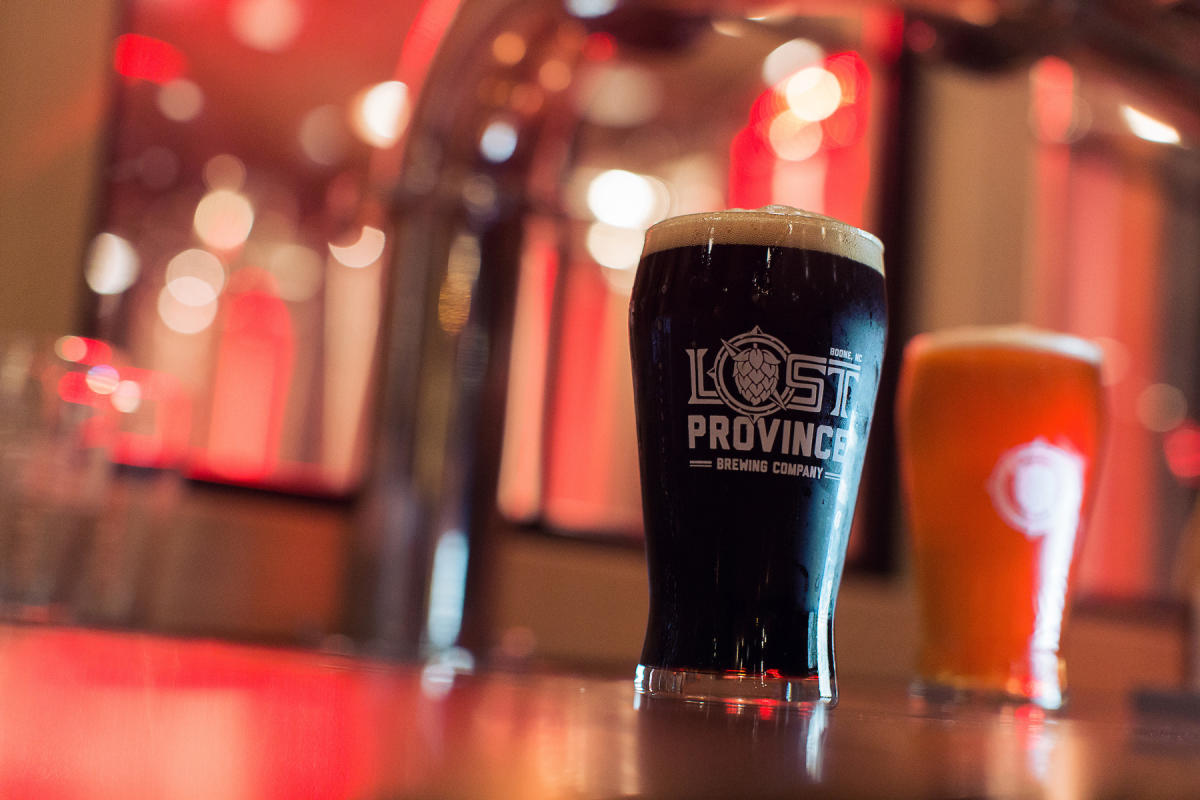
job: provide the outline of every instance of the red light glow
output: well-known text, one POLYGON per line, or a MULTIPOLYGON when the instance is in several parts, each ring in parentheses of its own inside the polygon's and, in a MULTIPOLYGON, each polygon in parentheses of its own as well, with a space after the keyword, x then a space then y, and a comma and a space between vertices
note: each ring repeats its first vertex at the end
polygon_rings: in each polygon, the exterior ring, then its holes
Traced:
POLYGON ((1013 713, 1015 719, 1024 723, 1039 723, 1044 721, 1046 714, 1045 710, 1036 705, 1030 704, 1026 704, 1017 707, 1013 713))
POLYGON ((769 125, 777 116, 788 109, 786 98, 779 86, 762 92, 756 99, 752 105, 749 113, 748 128, 758 128, 769 125))
POLYGON ((88 385, 86 374, 79 372, 68 372, 60 377, 57 387, 59 397, 65 402, 80 405, 94 406, 98 404, 100 398, 88 385))
POLYGON ((1189 420, 1167 434, 1163 440, 1164 453, 1169 470, 1181 481, 1190 482, 1200 477, 1200 424, 1189 420))
POLYGON ((559 270, 557 230, 544 220, 536 218, 530 222, 527 237, 529 243, 522 258, 514 319, 513 350, 523 354, 521 359, 513 359, 508 387, 501 466, 497 492, 499 506, 506 515, 516 520, 529 521, 536 518, 541 509, 544 462, 543 432, 546 415, 546 394, 542 388, 547 380, 552 332, 552 313, 559 270))
POLYGON ((81 362, 86 355, 88 349, 85 340, 79 337, 73 336, 66 336, 59 339, 56 343, 56 351, 60 358, 70 362, 81 362))
MULTIPOLYGON (((148 637, 46 629, 6 635, 0 663, 5 679, 0 695, 4 730, 22 730, 20 741, 0 752, 0 797, 39 797, 48 800, 118 796, 128 799, 192 797, 202 775, 203 797, 280 799, 364 797, 384 779, 369 733, 382 713, 399 714, 401 709, 431 713, 415 684, 350 669, 329 668, 311 658, 198 641, 178 643, 148 637)), ((388 795, 409 792, 403 785, 387 788, 388 795)))
POLYGON ((729 206, 734 207, 753 208, 769 204, 772 200, 773 171, 775 159, 768 142, 751 126, 746 126, 735 135, 730 146, 729 206))
POLYGON ((1043 140, 1051 142, 1070 142, 1076 126, 1075 107, 1076 78, 1074 69, 1067 61, 1054 57, 1044 57, 1034 64, 1031 70, 1031 81, 1033 89, 1032 106, 1032 116, 1036 131, 1043 140))
POLYGON ((294 334, 289 310, 285 302, 278 297, 271 274, 247 266, 237 274, 237 286, 230 285, 231 299, 225 315, 213 385, 213 397, 205 467, 219 477, 238 482, 253 482, 268 477, 277 466, 277 454, 294 358, 294 334))
POLYGON ((869 154, 864 146, 869 112, 869 69, 860 54, 850 51, 831 55, 818 65, 807 65, 760 94, 751 105, 746 126, 732 139, 730 155, 729 205, 737 207, 756 207, 772 203, 800 205, 854 222, 860 221, 869 179, 869 154), (824 179, 827 174, 838 174, 836 182, 824 179), (789 86, 794 96, 789 104, 789 86))
MULTIPOLYGON (((191 410, 190 398, 177 378, 167 373, 132 368, 122 370, 123 384, 137 387, 137 402, 118 418, 112 457, 114 462, 135 466, 157 468, 175 467, 185 459, 189 445, 191 410)), ((120 386, 111 399, 115 408, 121 404, 122 396, 120 386)))
POLYGON ((865 62, 857 52, 848 51, 830 56, 825 63, 825 69, 834 75, 839 83, 843 105, 849 105, 857 102, 861 99, 867 83, 868 71, 865 62))
POLYGON ((55 341, 55 350, 57 355, 65 361, 76 363, 87 366, 95 366, 111 362, 113 355, 112 347, 105 342, 95 339, 76 336, 64 336, 55 341))
POLYGON ((861 138, 863 133, 861 115, 855 107, 844 105, 822 122, 825 137, 824 141, 834 146, 845 147, 853 144, 861 138))
POLYGON ((616 55, 616 45, 614 37, 610 34, 601 32, 589 34, 584 46, 584 55, 588 60, 598 62, 611 60, 616 55))
POLYGON ((165 41, 151 37, 137 34, 123 34, 117 38, 114 49, 113 63, 117 72, 128 80, 144 80, 160 85, 166 84, 183 76, 186 70, 186 60, 177 48, 165 41))
POLYGON ((845 52, 831 56, 826 60, 825 69, 836 77, 841 91, 841 103, 839 108, 822 122, 827 142, 836 146, 847 147, 857 143, 865 132, 868 101, 869 71, 865 62, 857 52, 845 52))
POLYGON ((414 91, 420 90, 444 33, 454 18, 461 0, 424 0, 401 46, 397 77, 414 91))

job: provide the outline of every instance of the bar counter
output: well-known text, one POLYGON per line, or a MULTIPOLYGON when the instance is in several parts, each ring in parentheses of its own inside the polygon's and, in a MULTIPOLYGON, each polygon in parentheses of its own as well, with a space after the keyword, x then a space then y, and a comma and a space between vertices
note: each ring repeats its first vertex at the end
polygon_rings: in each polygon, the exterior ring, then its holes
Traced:
POLYGON ((908 797, 1200 797, 1200 721, 1183 713, 1138 711, 1123 694, 1080 693, 1065 712, 1049 713, 1033 707, 948 709, 922 707, 908 697, 905 685, 842 674, 839 705, 805 709, 695 704, 636 696, 628 679, 525 673, 453 674, 445 669, 368 662, 338 655, 139 634, 32 625, 0 627, 0 796, 38 798, 343 798, 908 797))

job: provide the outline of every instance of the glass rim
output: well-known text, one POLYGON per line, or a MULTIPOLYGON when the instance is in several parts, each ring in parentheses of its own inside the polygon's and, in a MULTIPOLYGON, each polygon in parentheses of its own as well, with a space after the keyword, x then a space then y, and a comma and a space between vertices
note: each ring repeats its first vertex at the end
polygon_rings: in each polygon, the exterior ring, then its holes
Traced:
POLYGON ((1061 332, 1022 323, 1017 324, 960 326, 919 333, 910 340, 905 349, 907 355, 972 348, 1017 349, 1050 353, 1099 365, 1103 362, 1103 348, 1098 343, 1078 335, 1061 332))
POLYGON ((783 205, 770 205, 757 209, 729 209, 680 215, 664 219, 650 226, 646 231, 643 256, 681 246, 724 244, 743 244, 769 246, 784 246, 819 251, 852 259, 884 274, 883 258, 884 246, 879 238, 867 231, 832 217, 783 205))

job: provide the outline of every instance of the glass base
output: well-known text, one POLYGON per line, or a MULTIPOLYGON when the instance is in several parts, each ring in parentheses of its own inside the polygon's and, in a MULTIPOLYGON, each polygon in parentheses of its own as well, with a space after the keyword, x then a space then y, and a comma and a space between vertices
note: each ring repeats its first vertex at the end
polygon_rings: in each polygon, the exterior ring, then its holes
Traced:
POLYGON ((910 686, 910 696, 927 706, 934 708, 946 706, 975 706, 983 708, 997 708, 1032 705, 1051 711, 1060 709, 1065 703, 1065 696, 1056 686, 1033 694, 1025 694, 992 687, 975 686, 968 683, 954 684, 917 679, 910 686))
POLYGON ((638 665, 635 675, 635 689, 638 693, 658 697, 671 697, 694 702, 715 702, 733 704, 814 704, 835 705, 837 700, 836 685, 829 679, 823 693, 818 677, 789 677, 772 674, 750 674, 740 671, 711 671, 638 665))

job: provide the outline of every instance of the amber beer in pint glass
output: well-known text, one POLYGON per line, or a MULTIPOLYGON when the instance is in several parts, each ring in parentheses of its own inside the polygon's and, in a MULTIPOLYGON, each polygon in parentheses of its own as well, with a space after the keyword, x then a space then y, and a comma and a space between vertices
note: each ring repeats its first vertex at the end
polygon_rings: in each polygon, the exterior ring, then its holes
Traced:
POLYGON ((635 684, 642 693, 690 697, 809 702, 836 700, 832 639, 833 613, 879 379, 886 327, 882 245, 874 236, 835 220, 782 207, 676 217, 648 230, 631 300, 631 342, 650 593, 648 628, 635 684))
POLYGON ((1101 353, 1097 346, 1079 338, 1020 326, 959 329, 914 337, 905 350, 898 400, 898 426, 922 628, 916 692, 938 699, 982 698, 1033 702, 1052 709, 1062 705, 1065 683, 1059 643, 1067 602, 1070 571, 1095 482, 1098 451, 1104 425, 1104 403, 1100 377, 1101 353))

